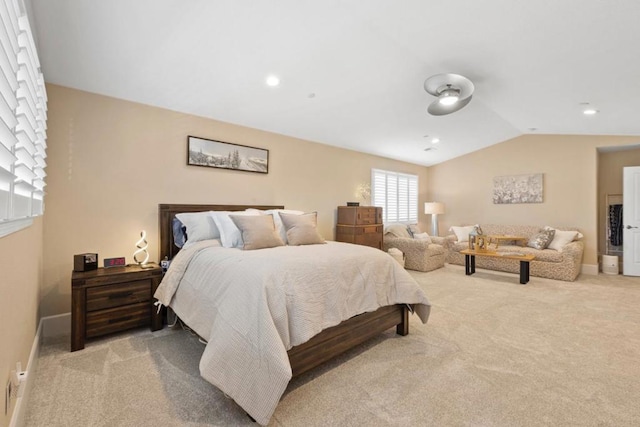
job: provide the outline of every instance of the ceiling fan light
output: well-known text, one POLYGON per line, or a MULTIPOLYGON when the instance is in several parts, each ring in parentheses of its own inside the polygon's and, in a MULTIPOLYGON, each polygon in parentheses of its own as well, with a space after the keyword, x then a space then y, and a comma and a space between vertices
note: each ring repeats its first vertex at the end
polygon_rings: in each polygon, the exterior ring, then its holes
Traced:
POLYGON ((452 105, 456 103, 458 101, 459 97, 456 95, 448 95, 444 96, 439 97, 439 103, 446 106, 452 105))
POLYGON ((440 104, 447 106, 455 104, 459 99, 460 92, 455 89, 450 88, 443 90, 440 94, 438 98, 440 104))

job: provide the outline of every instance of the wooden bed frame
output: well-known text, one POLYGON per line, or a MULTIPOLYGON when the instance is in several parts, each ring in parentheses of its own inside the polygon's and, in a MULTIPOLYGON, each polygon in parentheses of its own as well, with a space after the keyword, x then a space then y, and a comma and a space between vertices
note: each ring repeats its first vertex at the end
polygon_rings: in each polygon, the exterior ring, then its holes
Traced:
MULTIPOLYGON (((405 304, 380 307, 377 311, 358 315, 323 331, 305 343, 291 348, 288 353, 293 375, 295 377, 395 326, 398 335, 407 335, 409 331, 408 308, 405 304)), ((170 260, 181 250, 174 245, 172 223, 176 214, 186 212, 219 211, 240 211, 250 208, 265 210, 270 209, 283 209, 283 206, 227 205, 159 204, 159 210, 160 260, 167 256, 170 260)))

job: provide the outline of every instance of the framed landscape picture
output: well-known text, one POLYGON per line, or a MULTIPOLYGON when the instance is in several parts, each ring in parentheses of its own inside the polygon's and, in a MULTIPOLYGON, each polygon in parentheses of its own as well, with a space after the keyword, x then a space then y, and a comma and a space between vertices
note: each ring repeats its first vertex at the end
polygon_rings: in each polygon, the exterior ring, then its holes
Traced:
POLYGON ((202 138, 192 136, 188 136, 187 165, 227 169, 260 173, 268 173, 269 150, 202 138))

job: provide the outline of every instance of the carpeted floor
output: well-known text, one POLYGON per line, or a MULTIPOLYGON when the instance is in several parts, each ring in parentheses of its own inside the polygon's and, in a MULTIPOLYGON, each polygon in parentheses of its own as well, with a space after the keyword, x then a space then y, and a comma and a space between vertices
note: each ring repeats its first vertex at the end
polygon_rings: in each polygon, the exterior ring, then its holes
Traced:
MULTIPOLYGON (((291 382, 270 423, 274 426, 592 426, 640 426, 640 279, 617 276, 582 276, 578 282, 568 283, 532 277, 528 285, 519 285, 517 275, 480 270, 473 276, 465 277, 463 267, 450 266, 428 273, 411 272, 429 296, 433 307, 429 324, 423 325, 412 315, 410 335, 399 338, 392 330, 291 382)), ((44 344, 40 355, 39 366, 28 410, 28 426, 162 426, 255 425, 235 403, 198 376, 198 362, 204 346, 185 330, 166 328, 153 334, 146 329, 89 342, 84 351, 68 353, 69 337, 44 344)))

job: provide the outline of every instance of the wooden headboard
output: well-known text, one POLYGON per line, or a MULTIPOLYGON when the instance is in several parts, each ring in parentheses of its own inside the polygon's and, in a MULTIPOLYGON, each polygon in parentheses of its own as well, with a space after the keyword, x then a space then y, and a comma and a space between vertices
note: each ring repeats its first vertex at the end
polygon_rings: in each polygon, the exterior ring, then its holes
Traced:
POLYGON ((159 260, 163 260, 165 256, 171 259, 181 250, 174 243, 172 225, 173 220, 176 214, 180 213, 191 212, 216 211, 242 211, 251 208, 263 210, 276 209, 283 209, 283 206, 246 205, 219 205, 197 204, 159 204, 159 229, 160 241, 159 260))

